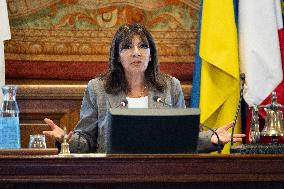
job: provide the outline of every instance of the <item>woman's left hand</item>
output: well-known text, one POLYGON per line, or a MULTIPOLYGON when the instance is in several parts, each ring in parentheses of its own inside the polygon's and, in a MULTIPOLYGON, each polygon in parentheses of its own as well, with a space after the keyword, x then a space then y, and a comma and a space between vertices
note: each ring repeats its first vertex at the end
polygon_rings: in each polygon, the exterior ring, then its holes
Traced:
MULTIPOLYGON (((233 127, 233 122, 230 123, 221 127, 216 130, 217 135, 218 134, 220 141, 220 143, 224 145, 225 144, 226 144, 231 141, 231 134, 228 130, 228 129, 233 127)), ((233 142, 241 142, 243 137, 247 136, 244 134, 234 134, 233 137, 233 142)), ((218 144, 218 140, 216 134, 213 134, 211 138, 211 142, 214 144, 218 144)))

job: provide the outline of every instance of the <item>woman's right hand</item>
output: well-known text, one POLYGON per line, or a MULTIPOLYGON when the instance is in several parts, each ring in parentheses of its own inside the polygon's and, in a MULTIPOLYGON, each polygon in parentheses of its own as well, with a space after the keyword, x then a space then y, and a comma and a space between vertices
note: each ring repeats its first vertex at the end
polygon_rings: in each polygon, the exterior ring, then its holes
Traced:
MULTIPOLYGON (((61 143, 63 142, 64 138, 64 130, 62 129, 58 126, 51 120, 47 118, 45 118, 44 121, 49 125, 52 130, 50 131, 42 131, 44 132, 42 133, 48 137, 50 137, 55 139, 61 143)), ((73 134, 72 130, 66 137, 67 141, 70 139, 73 134)))

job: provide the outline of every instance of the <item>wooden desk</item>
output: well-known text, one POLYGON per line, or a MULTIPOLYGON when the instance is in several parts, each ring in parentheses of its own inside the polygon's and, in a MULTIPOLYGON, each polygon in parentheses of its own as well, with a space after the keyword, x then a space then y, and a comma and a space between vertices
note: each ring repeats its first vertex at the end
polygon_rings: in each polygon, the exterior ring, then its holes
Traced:
POLYGON ((84 188, 92 187, 101 188, 133 188, 137 189, 142 188, 215 188, 272 188, 270 187, 283 188, 284 184, 284 155, 198 155, 196 154, 184 155, 100 155, 89 154, 89 155, 70 156, 62 157, 57 155, 41 156, 14 156, 10 155, 6 156, 0 155, 0 189, 2 185, 8 188, 28 188, 32 186, 34 188, 79 188, 84 186, 84 188))

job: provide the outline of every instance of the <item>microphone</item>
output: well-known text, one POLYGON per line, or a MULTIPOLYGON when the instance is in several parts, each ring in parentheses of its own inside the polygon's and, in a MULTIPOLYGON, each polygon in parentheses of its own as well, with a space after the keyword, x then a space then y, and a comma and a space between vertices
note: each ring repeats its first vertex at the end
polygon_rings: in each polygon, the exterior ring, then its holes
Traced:
POLYGON ((127 99, 123 99, 123 100, 120 102, 121 103, 114 108, 125 107, 128 105, 128 100, 127 99))
POLYGON ((153 99, 155 102, 162 103, 164 107, 165 106, 172 107, 172 104, 170 104, 166 102, 163 100, 162 99, 162 98, 158 96, 154 96, 153 99))
POLYGON ((222 148, 219 136, 215 130, 201 123, 200 124, 201 127, 205 127, 206 128, 212 132, 216 135, 218 143, 217 141, 217 147, 218 151, 217 149, 218 154, 222 154, 221 153, 223 146, 222 148))
POLYGON ((235 126, 238 118, 239 113, 240 113, 242 101, 244 89, 245 79, 245 75, 244 73, 240 73, 240 79, 241 85, 240 92, 240 96, 237 109, 235 115, 233 122, 233 124, 231 134, 230 152, 233 152, 233 138, 235 126))
POLYGON ((128 100, 127 99, 123 99, 120 103, 120 104, 122 107, 126 107, 128 104, 128 100))

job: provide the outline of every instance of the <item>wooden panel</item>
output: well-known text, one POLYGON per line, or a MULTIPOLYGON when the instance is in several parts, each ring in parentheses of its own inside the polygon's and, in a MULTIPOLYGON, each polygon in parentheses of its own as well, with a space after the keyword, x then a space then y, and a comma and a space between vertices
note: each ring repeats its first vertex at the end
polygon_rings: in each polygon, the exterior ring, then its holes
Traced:
MULTIPOLYGON (((66 126, 67 130, 71 131, 79 120, 79 115, 81 104, 82 99, 85 87, 85 85, 19 85, 18 87, 17 100, 19 105, 20 111, 21 135, 21 146, 25 148, 28 147, 29 135, 34 134, 39 134, 46 130, 51 130, 43 120, 45 117, 52 119, 56 124, 62 128, 66 126)), ((48 148, 54 147, 54 139, 46 138, 48 148)))
POLYGON ((139 155, 116 155, 94 154, 72 154, 68 156, 9 156, 0 155, 0 184, 14 183, 15 188, 98 188, 102 189, 111 188, 134 188, 139 189, 146 188, 165 189, 174 188, 223 188, 237 189, 250 188, 283 188, 284 184, 284 155, 217 155, 195 154, 139 155))

